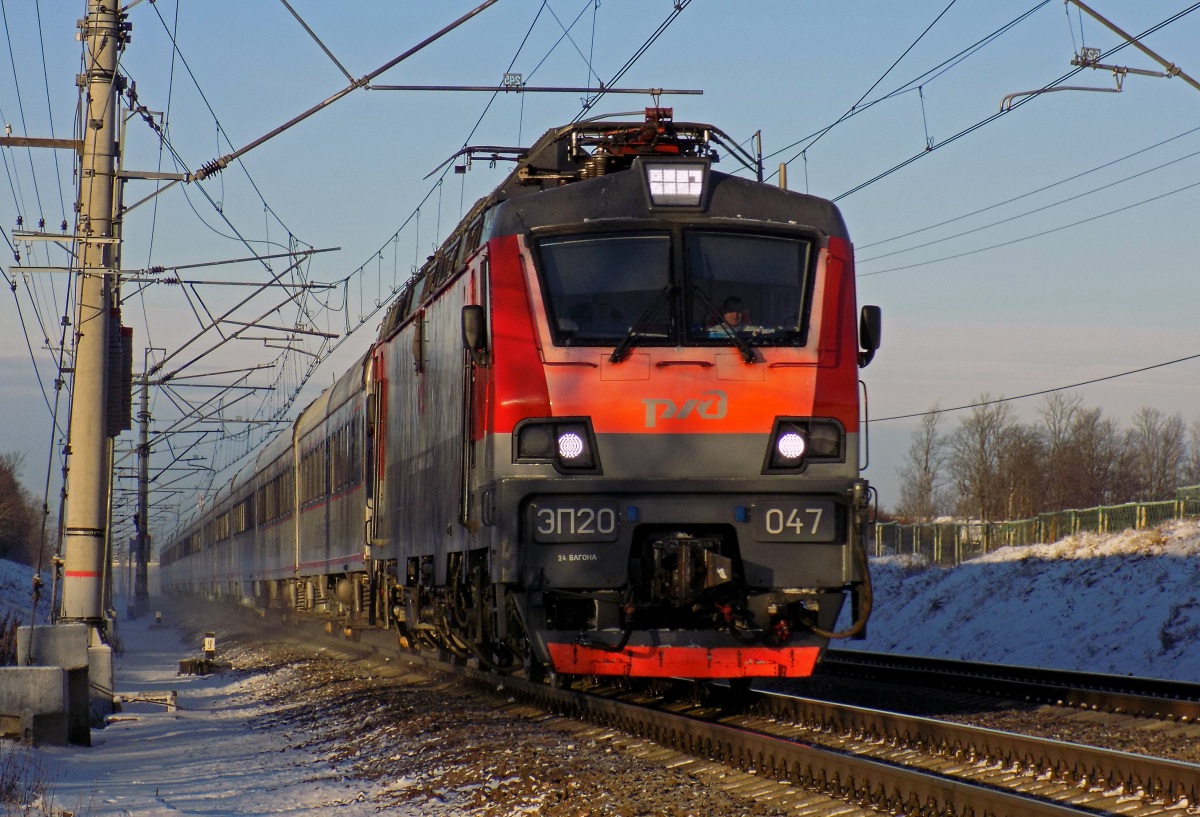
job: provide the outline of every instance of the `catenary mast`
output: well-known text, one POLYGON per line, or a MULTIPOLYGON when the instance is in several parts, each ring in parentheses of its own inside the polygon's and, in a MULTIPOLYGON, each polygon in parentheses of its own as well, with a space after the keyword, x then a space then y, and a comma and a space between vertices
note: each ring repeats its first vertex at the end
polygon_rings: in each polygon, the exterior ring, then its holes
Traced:
POLYGON ((82 120, 79 125, 82 147, 80 166, 77 233, 79 244, 75 338, 76 342, 67 459, 67 494, 65 506, 63 588, 60 619, 88 623, 92 634, 90 643, 97 644, 104 632, 103 588, 110 479, 107 439, 109 431, 108 415, 110 336, 115 301, 117 242, 114 220, 119 104, 118 60, 126 39, 126 28, 114 0, 89 0, 87 16, 80 24, 84 49, 82 120))

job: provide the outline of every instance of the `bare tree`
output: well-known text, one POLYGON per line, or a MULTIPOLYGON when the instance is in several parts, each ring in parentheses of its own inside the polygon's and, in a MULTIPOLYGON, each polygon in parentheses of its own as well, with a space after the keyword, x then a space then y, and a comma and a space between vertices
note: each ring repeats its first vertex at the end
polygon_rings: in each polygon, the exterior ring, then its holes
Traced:
POLYGON ((1007 520, 1030 518, 1049 508, 1046 493, 1048 474, 1046 464, 1046 447, 1040 430, 1031 426, 1013 424, 1005 432, 1003 442, 999 450, 998 467, 999 486, 1003 503, 1002 514, 1007 520))
POLYGON ((986 393, 978 399, 979 405, 975 407, 951 437, 949 465, 958 493, 959 512, 986 521, 1002 518, 1004 511, 1005 498, 1001 489, 1000 466, 1001 450, 1013 426, 1010 404, 995 401, 986 393))
POLYGON ((1122 468, 1122 438, 1114 421, 1103 416, 1101 409, 1080 409, 1072 424, 1069 470, 1066 477, 1069 488, 1061 508, 1087 508, 1117 501, 1118 478, 1122 468))
POLYGON ((1189 441, 1187 455, 1183 468, 1181 480, 1184 485, 1191 486, 1200 485, 1200 419, 1193 420, 1189 428, 1189 441))
POLYGON ((36 563, 38 555, 37 541, 40 535, 37 525, 39 511, 38 507, 21 484, 17 476, 23 461, 22 455, 15 453, 0 454, 0 558, 32 565, 36 563))
POLYGON ((899 515, 921 521, 930 521, 941 513, 948 503, 945 479, 945 468, 948 457, 948 441, 940 429, 940 415, 936 403, 921 419, 921 424, 914 433, 906 464, 898 471, 902 480, 900 504, 898 510, 899 515))
POLYGON ((1180 415, 1167 416, 1153 407, 1142 407, 1134 417, 1133 427, 1127 432, 1125 444, 1128 482, 1123 500, 1160 500, 1173 498, 1179 482, 1185 457, 1185 427, 1180 415))
POLYGON ((1045 445, 1045 510, 1059 510, 1069 507, 1070 496, 1078 478, 1077 470, 1078 446, 1074 438, 1082 408, 1082 399, 1078 396, 1054 392, 1044 399, 1039 409, 1042 420, 1042 432, 1045 445))

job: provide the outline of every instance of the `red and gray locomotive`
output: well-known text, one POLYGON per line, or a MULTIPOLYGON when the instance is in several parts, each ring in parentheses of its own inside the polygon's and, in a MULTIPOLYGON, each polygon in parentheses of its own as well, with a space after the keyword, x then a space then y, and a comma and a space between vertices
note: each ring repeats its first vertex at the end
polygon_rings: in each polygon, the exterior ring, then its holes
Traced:
POLYGON ((390 306, 377 337, 363 359, 309 406, 175 536, 162 555, 163 587, 330 614, 353 626, 396 627, 404 644, 474 658, 487 667, 540 674, 710 678, 793 677, 809 675, 829 638, 861 633, 870 609, 870 588, 863 537, 870 491, 860 474, 860 369, 879 344, 879 309, 856 306, 852 249, 842 217, 832 202, 713 169, 719 147, 759 168, 712 125, 674 122, 669 109, 650 108, 644 121, 598 120, 556 128, 520 154, 505 182, 476 205, 390 306))

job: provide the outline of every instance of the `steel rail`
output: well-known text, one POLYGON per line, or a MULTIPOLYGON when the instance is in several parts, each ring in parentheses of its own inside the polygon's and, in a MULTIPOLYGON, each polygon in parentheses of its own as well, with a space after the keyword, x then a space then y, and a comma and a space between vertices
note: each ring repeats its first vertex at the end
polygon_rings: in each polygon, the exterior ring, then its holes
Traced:
POLYGON ((824 675, 857 677, 962 690, 970 692, 1141 717, 1188 722, 1200 721, 1200 684, 1155 679, 941 659, 844 650, 828 650, 818 671, 824 675))
POLYGON ((847 802, 866 805, 884 813, 972 817, 1014 815, 1057 817, 1097 813, 1084 805, 1078 808, 1067 804, 832 749, 725 724, 568 689, 560 689, 515 678, 502 679, 498 684, 496 675, 455 666, 454 674, 570 719, 585 720, 651 741, 670 749, 708 759, 847 802))
POLYGON ((954 758, 969 757, 1007 768, 1035 769, 1076 786, 1102 785, 1108 789, 1120 788, 1127 794, 1139 793, 1174 804, 1182 799, 1195 804, 1200 796, 1200 767, 1194 764, 921 717, 775 693, 761 695, 753 707, 756 715, 796 723, 809 729, 857 736, 954 758))

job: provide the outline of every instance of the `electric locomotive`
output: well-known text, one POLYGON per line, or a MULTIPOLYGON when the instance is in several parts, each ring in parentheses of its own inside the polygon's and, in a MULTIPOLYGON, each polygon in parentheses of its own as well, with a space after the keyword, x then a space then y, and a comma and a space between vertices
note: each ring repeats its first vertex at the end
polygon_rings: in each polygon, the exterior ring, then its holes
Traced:
MULTIPOLYGON (((669 109, 649 108, 643 121, 595 120, 553 129, 530 148, 514 152, 515 168, 495 191, 478 202, 390 307, 364 360, 302 414, 286 443, 274 442, 259 456, 262 471, 228 492, 264 504, 269 480, 294 487, 294 507, 251 522, 250 529, 288 527, 291 532, 238 540, 271 552, 234 563, 248 566, 234 581, 213 578, 227 592, 397 629, 404 644, 475 658, 488 667, 540 674, 715 678, 808 676, 829 638, 862 634, 871 605, 864 536, 870 489, 860 475, 860 369, 879 346, 879 308, 856 306, 851 241, 833 203, 761 182, 761 167, 712 125, 675 122, 669 109), (717 172, 718 146, 745 163, 757 179, 717 172), (847 598, 850 623, 835 631, 847 598), (295 539, 295 557, 277 545, 295 539)), ((164 557, 165 583, 206 591, 204 552, 219 549, 203 521, 185 531, 164 557)))

